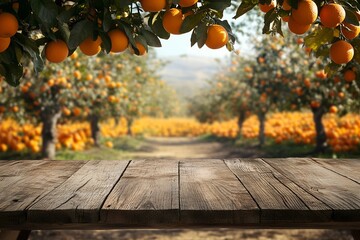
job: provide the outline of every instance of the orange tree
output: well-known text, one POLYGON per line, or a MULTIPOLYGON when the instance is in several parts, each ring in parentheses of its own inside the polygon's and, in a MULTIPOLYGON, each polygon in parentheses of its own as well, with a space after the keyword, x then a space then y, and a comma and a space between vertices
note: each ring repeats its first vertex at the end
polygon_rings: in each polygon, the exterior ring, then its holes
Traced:
POLYGON ((289 99, 294 109, 305 108, 310 108, 313 114, 313 118, 316 132, 316 136, 315 143, 316 143, 315 152, 323 152, 327 147, 327 137, 323 121, 323 116, 327 113, 338 114, 343 115, 350 112, 358 111, 360 102, 358 101, 360 92, 359 87, 360 82, 356 74, 359 70, 359 65, 355 62, 351 62, 346 68, 334 75, 325 74, 326 62, 307 57, 306 62, 310 67, 297 73, 302 78, 296 78, 291 81, 292 89, 292 99, 289 99))
MULTIPOLYGON (((175 114, 176 104, 178 100, 173 90, 161 80, 157 72, 164 64, 161 60, 157 59, 154 53, 150 52, 147 56, 139 58, 126 54, 120 54, 115 56, 103 55, 102 58, 103 65, 99 65, 98 69, 101 75, 108 79, 107 86, 107 99, 109 107, 108 114, 116 119, 123 117, 127 120, 128 128, 128 134, 132 136, 132 124, 136 118, 143 116, 169 116, 175 114), (119 58, 119 61, 114 62, 114 58, 119 58)), ((100 106, 101 115, 104 116, 104 108, 100 106)), ((97 113, 96 119, 99 119, 99 114, 97 113)))
POLYGON ((255 51, 256 61, 234 55, 231 67, 224 73, 219 74, 206 94, 214 97, 206 99, 212 103, 204 103, 209 106, 216 106, 211 109, 219 114, 221 106, 227 106, 227 114, 238 117, 239 121, 246 115, 240 112, 250 111, 257 115, 260 121, 260 143, 264 142, 264 124, 266 113, 272 110, 298 110, 302 108, 308 108, 312 109, 316 134, 316 146, 315 151, 323 151, 326 144, 326 136, 322 118, 325 113, 344 113, 359 109, 359 81, 357 77, 358 66, 357 62, 352 62, 343 70, 336 75, 330 77, 325 73, 326 59, 317 60, 309 55, 311 49, 302 47, 304 39, 295 37, 288 37, 279 40, 271 38, 271 44, 267 43, 267 38, 255 45, 255 51))
POLYGON ((260 126, 259 139, 260 147, 264 142, 264 138, 266 114, 272 110, 283 109, 287 107, 288 103, 288 94, 290 91, 290 86, 283 82, 283 78, 293 77, 293 70, 286 65, 288 60, 285 56, 285 45, 283 39, 266 37, 261 41, 257 41, 254 50, 255 57, 247 60, 242 57, 233 56, 232 65, 226 73, 222 73, 214 82, 213 87, 210 91, 216 101, 213 105, 222 108, 214 110, 217 112, 224 112, 230 117, 237 117, 240 132, 247 115, 250 111, 259 118, 260 126), (267 44, 270 40, 273 44, 267 44))
MULTIPOLYGON (((128 46, 138 55, 144 54, 150 46, 161 47, 159 38, 168 39, 171 34, 179 34, 192 31, 191 40, 192 45, 205 46, 214 49, 226 46, 231 50, 234 39, 230 26, 226 20, 222 20, 224 10, 231 8, 232 4, 236 6, 235 19, 255 8, 265 12, 263 33, 282 33, 284 23, 287 22, 288 28, 295 34, 306 34, 306 45, 312 49, 315 53, 331 59, 326 69, 334 70, 346 68, 350 60, 359 61, 358 47, 359 13, 360 3, 356 0, 330 2, 323 0, 257 0, 244 0, 240 1, 222 0, 198 0, 186 2, 175 0, 162 0, 156 1, 148 0, 104 1, 82 0, 78 1, 58 0, 44 0, 40 1, 1 1, 0 6, 1 11, 0 19, 0 72, 11 85, 18 85, 23 73, 23 63, 32 60, 36 73, 43 69, 43 56, 52 62, 61 62, 80 45, 101 47, 105 52, 121 52, 128 46)), ((89 51, 90 55, 95 51, 89 51)))
MULTIPOLYGON (((145 74, 149 77, 153 76, 155 82, 156 77, 147 66, 148 58, 133 58, 128 54, 119 54, 112 57, 111 66, 105 56, 101 56, 89 58, 80 52, 75 52, 70 58, 59 64, 48 64, 45 69, 37 76, 33 76, 30 71, 27 71, 27 81, 20 85, 20 89, 15 89, 2 83, 2 90, 3 100, 0 104, 3 113, 14 116, 15 113, 20 119, 30 119, 34 122, 42 122, 42 153, 43 157, 52 159, 55 155, 56 133, 56 125, 61 115, 72 121, 89 119, 91 124, 92 136, 95 144, 98 144, 100 134, 99 121, 112 117, 119 118, 120 116, 116 114, 122 111, 123 108, 132 108, 137 107, 135 102, 128 100, 137 97, 137 101, 142 101, 142 96, 138 91, 140 82, 146 84, 146 79, 142 72, 140 65, 144 65, 145 74)), ((72 146, 73 149, 82 148, 84 143, 78 143, 78 147, 72 146)))

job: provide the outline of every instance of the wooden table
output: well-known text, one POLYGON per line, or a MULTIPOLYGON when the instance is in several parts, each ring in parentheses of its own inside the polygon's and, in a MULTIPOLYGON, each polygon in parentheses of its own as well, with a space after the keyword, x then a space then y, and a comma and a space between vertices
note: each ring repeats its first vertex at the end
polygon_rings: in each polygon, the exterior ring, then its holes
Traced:
POLYGON ((287 159, 236 159, 222 160, 216 159, 190 160, 145 160, 123 161, 0 161, 0 228, 5 235, 10 230, 53 229, 94 229, 127 228, 193 228, 200 227, 265 228, 324 228, 357 230, 353 232, 358 235, 360 228, 360 160, 345 160, 291 158, 287 159))

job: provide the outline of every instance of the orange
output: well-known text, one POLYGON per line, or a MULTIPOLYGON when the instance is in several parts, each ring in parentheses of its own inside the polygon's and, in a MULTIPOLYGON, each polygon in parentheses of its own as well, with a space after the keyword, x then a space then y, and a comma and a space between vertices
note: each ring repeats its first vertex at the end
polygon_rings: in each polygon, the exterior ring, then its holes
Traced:
POLYGON ((325 70, 320 70, 316 72, 315 75, 316 77, 322 79, 326 79, 327 78, 327 74, 326 74, 325 70))
POLYGON ((3 12, 5 13, 0 13, 0 37, 4 38, 11 37, 16 34, 17 30, 18 32, 18 27, 19 27, 17 19, 14 15, 10 14, 11 13, 3 12))
POLYGON ((345 64, 351 61, 354 55, 354 50, 353 46, 349 43, 343 40, 340 40, 336 42, 332 44, 332 45, 330 48, 330 56, 331 60, 337 64, 345 64))
POLYGON ((180 34, 180 29, 184 19, 184 15, 183 15, 181 10, 180 9, 172 8, 168 10, 167 10, 164 15, 163 18, 163 26, 165 30, 169 33, 176 34, 180 34))
POLYGON ((320 103, 320 102, 313 100, 312 102, 311 100, 310 106, 313 108, 319 108, 321 104, 320 103))
POLYGON ((0 38, 0 53, 5 51, 9 46, 11 41, 12 40, 8 37, 9 38, 0 38))
POLYGON ((77 58, 78 58, 78 53, 77 52, 73 52, 70 56, 71 59, 74 60, 77 58))
POLYGON ((360 31, 360 26, 352 25, 354 24, 344 23, 344 27, 342 28, 342 32, 345 37, 350 40, 354 39, 355 38, 359 35, 360 31))
POLYGON ((353 70, 349 69, 345 71, 344 74, 344 80, 347 82, 351 82, 355 80, 356 78, 356 74, 353 70))
POLYGON ((266 13, 272 9, 275 8, 275 7, 277 3, 277 1, 275 0, 271 0, 271 3, 269 4, 260 4, 259 2, 259 7, 262 12, 266 13))
POLYGON ((198 2, 198 0, 180 0, 179 5, 182 7, 188 7, 192 6, 198 2))
POLYGON ((320 11, 320 20, 322 24, 326 27, 331 28, 333 28, 337 26, 345 20, 346 13, 344 9, 341 5, 335 3, 331 3, 323 6, 320 11))
POLYGON ((124 32, 119 29, 114 29, 108 32, 108 34, 112 44, 111 51, 113 53, 117 53, 125 51, 129 44, 129 42, 128 38, 124 32))
POLYGON ((305 25, 312 24, 317 19, 318 13, 318 9, 316 3, 311 0, 300 0, 298 3, 298 8, 296 9, 292 9, 292 16, 295 21, 300 24, 305 25))
POLYGON ((289 29, 292 33, 300 35, 305 33, 310 29, 311 25, 312 24, 309 24, 305 25, 297 23, 291 15, 288 22, 288 25, 289 29))
POLYGON ((212 49, 218 49, 226 45, 229 39, 228 33, 224 27, 220 25, 215 24, 210 26, 209 26, 207 30, 207 38, 205 43, 207 47, 208 47, 212 49))
POLYGON ((142 72, 142 68, 140 66, 136 66, 135 69, 136 74, 140 74, 142 72))
POLYGON ((82 75, 80 71, 79 70, 75 70, 73 73, 73 75, 76 79, 80 80, 82 77, 82 75))
POLYGON ((158 12, 165 8, 166 6, 166 0, 140 0, 141 5, 144 11, 151 12, 158 12))
POLYGON ((98 36, 96 40, 92 40, 94 39, 91 37, 86 38, 79 46, 80 50, 86 55, 88 56, 92 56, 97 54, 100 52, 101 48, 101 46, 100 46, 102 42, 101 38, 98 36))
POLYGON ((67 57, 69 53, 69 51, 66 43, 62 40, 54 40, 56 41, 51 41, 46 44, 45 49, 45 56, 48 61, 55 63, 59 63, 65 60, 67 57))
POLYGON ((76 106, 73 110, 74 117, 75 116, 79 116, 81 113, 81 109, 77 107, 76 106))
POLYGON ((66 116, 70 116, 71 115, 71 111, 66 107, 65 106, 62 110, 63 114, 66 116))
POLYGON ((140 42, 136 42, 136 48, 138 49, 139 53, 139 54, 136 53, 131 45, 130 46, 130 51, 134 54, 138 55, 139 56, 145 55, 146 53, 146 49, 140 42))
POLYGON ((304 81, 304 85, 308 88, 312 87, 311 86, 311 82, 310 78, 305 78, 304 81))
POLYGON ((291 7, 289 3, 288 4, 288 0, 284 0, 283 4, 282 5, 283 10, 287 11, 291 10, 291 7))
POLYGON ((13 113, 14 111, 15 113, 19 111, 19 107, 17 106, 13 106, 12 109, 13 113))
POLYGON ((338 108, 336 106, 332 105, 329 109, 329 112, 332 113, 337 113, 338 112, 338 108))
POLYGON ((113 143, 111 141, 107 141, 105 144, 105 146, 109 148, 113 148, 113 143))
POLYGON ((302 38, 298 38, 297 40, 297 44, 300 45, 304 43, 304 39, 302 38))
POLYGON ((288 22, 290 17, 291 16, 285 16, 281 17, 284 22, 288 22))

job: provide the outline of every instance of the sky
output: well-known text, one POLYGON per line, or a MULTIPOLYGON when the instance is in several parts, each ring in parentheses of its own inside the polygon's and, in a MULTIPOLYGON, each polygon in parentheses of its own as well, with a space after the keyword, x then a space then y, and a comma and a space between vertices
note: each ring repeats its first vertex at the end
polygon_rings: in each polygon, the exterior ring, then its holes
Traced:
POLYGON ((209 58, 214 58, 223 59, 230 56, 230 52, 225 47, 216 50, 210 49, 205 46, 203 46, 200 50, 196 44, 192 48, 190 41, 191 33, 188 33, 180 35, 173 35, 167 40, 161 40, 162 44, 162 48, 156 48, 157 55, 160 57, 183 56, 181 55, 195 56, 199 56, 209 58))

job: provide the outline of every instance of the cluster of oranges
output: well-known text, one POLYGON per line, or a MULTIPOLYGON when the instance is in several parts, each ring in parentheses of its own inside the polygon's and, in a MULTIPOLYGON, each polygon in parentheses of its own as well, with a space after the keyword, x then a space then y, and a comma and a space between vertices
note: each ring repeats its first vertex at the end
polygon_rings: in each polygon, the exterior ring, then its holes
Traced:
MULTIPOLYGON (((178 2, 180 8, 170 8, 164 13, 162 21, 164 29, 171 34, 181 34, 181 28, 186 17, 187 17, 195 13, 191 10, 186 9, 196 4, 197 4, 198 0, 182 0, 178 2), (183 8, 184 9, 188 10, 185 12, 183 12, 183 8)), ((210 24, 207 28, 207 37, 205 43, 206 46, 211 49, 217 49, 221 48, 227 44, 229 40, 228 32, 224 27, 218 24, 210 24)), ((165 8, 166 4, 166 0, 155 2, 156 1, 148 0, 142 0, 141 2, 142 6, 145 11, 154 12, 160 11, 165 8)))
POLYGON ((197 136, 205 134, 207 132, 207 128, 206 124, 201 124, 197 121, 193 119, 185 118, 172 118, 168 119, 154 118, 145 117, 139 119, 134 122, 132 129, 133 134, 138 135, 152 136, 167 137, 172 137, 197 136))
POLYGON ((30 124, 19 125, 18 123, 12 120, 3 120, 0 125, 0 152, 13 151, 20 152, 26 149, 30 149, 31 151, 36 153, 40 151, 41 133, 41 127, 36 127, 30 124))
MULTIPOLYGON (((273 139, 276 143, 289 142, 293 142, 297 144, 314 144, 316 136, 312 113, 306 112, 296 112, 288 113, 277 113, 270 116, 266 122, 265 133, 266 136, 273 139)), ((333 114, 329 114, 324 117, 323 121, 327 137, 327 142, 335 152, 342 152, 357 149, 359 148, 360 140, 360 116, 358 115, 350 114, 340 118, 333 114)), ((254 138, 258 136, 259 127, 258 129, 259 122, 256 117, 254 116, 248 119, 244 124, 242 135, 246 138, 254 138)))
MULTIPOLYGON (((144 117, 135 121, 131 127, 132 135, 139 135, 161 137, 192 137, 201 136, 206 134, 224 138, 235 139, 240 134, 236 119, 222 122, 202 123, 190 118, 156 118, 144 117)), ((314 144, 316 135, 312 114, 309 112, 285 112, 270 114, 265 124, 265 135, 279 144, 285 142, 293 142, 297 144, 314 144)), ((324 124, 328 143, 335 152, 343 152, 358 149, 360 142, 360 115, 350 114, 340 118, 333 114, 329 114, 324 117, 324 124)), ((3 120, 0 125, 0 152, 13 151, 21 151, 28 150, 36 153, 40 151, 41 141, 41 127, 28 124, 20 125, 12 120, 3 120)), ((69 149, 75 151, 81 151, 93 145, 93 141, 91 135, 90 125, 84 121, 79 123, 70 123, 58 126, 58 139, 56 145, 57 149, 69 149)), ((101 124, 101 133, 104 138, 113 139, 126 135, 128 132, 128 125, 126 120, 122 118, 117 122, 113 119, 107 121, 101 124)), ((242 129, 242 137, 250 139, 258 137, 259 133, 259 122, 256 116, 250 116, 244 123, 242 129)), ((105 146, 112 148, 113 146, 112 141, 106 141, 105 146)))
MULTIPOLYGON (((346 11, 342 5, 332 2, 326 3, 319 8, 313 0, 299 0, 297 8, 292 8, 288 0, 284 0, 281 9, 288 13, 282 17, 282 20, 288 23, 289 30, 296 34, 303 34, 310 30, 311 26, 319 17, 320 23, 323 28, 330 28, 335 29, 342 33, 342 37, 331 44, 330 51, 330 57, 333 62, 337 64, 345 64, 351 61, 354 56, 354 48, 348 41, 357 37, 360 32, 360 26, 352 24, 346 21, 346 11)), ((277 6, 277 0, 272 0, 270 4, 260 4, 259 6, 262 11, 266 13, 277 6)), ((360 12, 356 12, 357 19, 360 20, 360 12)))
POLYGON ((17 18, 13 15, 9 13, 5 12, 1 13, 0 14, 0 23, 1 21, 0 30, 0 53, 1 53, 7 50, 10 45, 11 41, 11 37, 15 35, 18 30, 19 25, 18 22, 17 18))
MULTIPOLYGON (((146 48, 140 42, 136 42, 136 46, 137 50, 134 50, 129 42, 129 40, 124 31, 119 28, 111 29, 107 34, 111 42, 111 53, 119 53, 124 51, 129 48, 131 52, 137 55, 144 55, 146 52, 146 48)), ((64 40, 59 39, 48 42, 45 46, 45 56, 48 61, 55 63, 59 63, 63 61, 67 58, 69 54, 69 50, 68 46, 64 40)), ((93 56, 97 54, 101 51, 101 47, 102 41, 98 35, 95 39, 93 37, 89 37, 80 43, 79 47, 82 53, 88 56, 93 56)))

